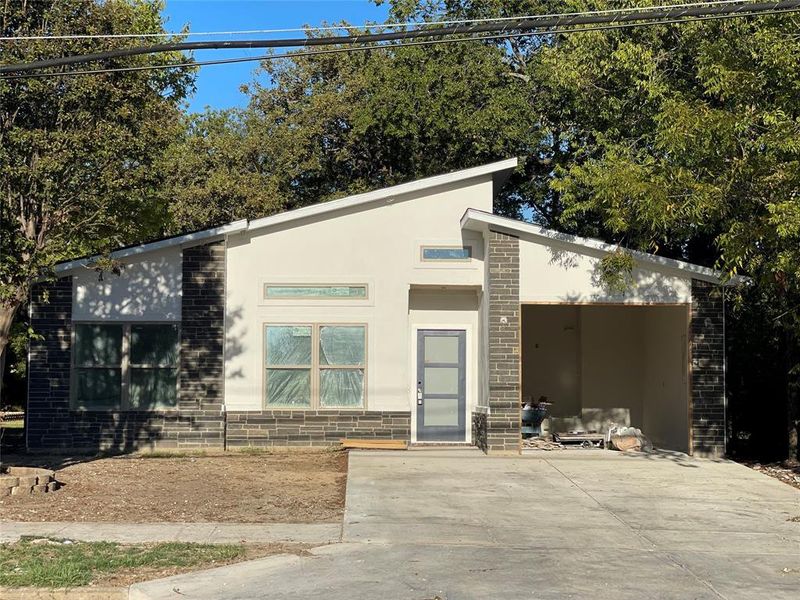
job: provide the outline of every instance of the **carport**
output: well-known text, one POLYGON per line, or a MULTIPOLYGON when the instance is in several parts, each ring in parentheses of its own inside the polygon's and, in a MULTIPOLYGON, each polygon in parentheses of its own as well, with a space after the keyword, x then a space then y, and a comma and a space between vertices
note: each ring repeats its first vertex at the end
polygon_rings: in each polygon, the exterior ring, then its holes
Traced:
POLYGON ((543 423, 543 433, 573 432, 577 431, 605 433, 612 424, 638 427, 660 448, 688 452, 690 447, 689 384, 689 347, 688 343, 689 307, 684 304, 521 304, 521 393, 523 402, 544 396, 550 402, 548 419, 543 423))
POLYGON ((723 286, 745 283, 741 276, 725 280, 720 273, 707 267, 619 247, 599 240, 560 233, 532 224, 470 209, 461 217, 462 229, 482 232, 485 242, 485 278, 481 309, 479 400, 472 414, 472 443, 491 455, 519 455, 522 435, 521 410, 524 400, 547 396, 552 402, 552 427, 563 430, 600 429, 612 422, 637 426, 660 448, 716 457, 725 455, 725 346, 723 286), (623 287, 607 285, 605 258, 622 250, 633 259, 623 287))

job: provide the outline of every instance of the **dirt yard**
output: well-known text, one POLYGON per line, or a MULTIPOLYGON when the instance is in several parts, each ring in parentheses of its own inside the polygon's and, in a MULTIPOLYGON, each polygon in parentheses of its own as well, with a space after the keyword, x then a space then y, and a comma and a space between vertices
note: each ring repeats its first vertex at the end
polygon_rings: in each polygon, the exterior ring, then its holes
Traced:
POLYGON ((284 523, 336 522, 343 513, 348 456, 340 451, 287 451, 274 453, 165 456, 136 455, 110 458, 88 459, 64 467, 42 458, 9 460, 4 456, 4 463, 57 468, 56 479, 65 485, 54 493, 0 497, 0 520, 38 521, 139 522, 199 522, 284 523))

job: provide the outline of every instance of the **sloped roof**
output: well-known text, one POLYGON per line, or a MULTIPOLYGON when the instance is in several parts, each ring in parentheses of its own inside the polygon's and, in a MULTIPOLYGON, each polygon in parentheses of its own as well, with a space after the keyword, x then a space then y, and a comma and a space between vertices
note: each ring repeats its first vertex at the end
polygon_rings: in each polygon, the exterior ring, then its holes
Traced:
MULTIPOLYGON (((202 244, 221 239, 230 234, 261 229, 309 218, 318 217, 338 211, 362 206, 366 208, 371 204, 391 200, 395 197, 485 176, 492 175, 496 190, 517 166, 518 161, 515 157, 493 163, 417 180, 364 193, 280 213, 251 221, 241 220, 217 227, 118 249, 110 254, 111 258, 120 259, 177 246, 186 247, 202 244)), ((92 256, 60 263, 55 266, 56 273, 63 273, 89 264, 98 257, 92 256)))
MULTIPOLYGON (((596 239, 575 236, 548 229, 535 224, 525 222, 470 208, 464 214, 461 219, 461 225, 463 229, 483 231, 489 229, 518 236, 524 236, 549 245, 555 242, 573 247, 579 253, 588 249, 608 253, 617 250, 619 246, 596 239)), ((653 266, 685 277, 689 277, 717 284, 726 280, 722 272, 700 265, 633 250, 626 249, 638 263, 653 266)), ((725 282, 726 286, 746 283, 749 279, 742 276, 735 276, 725 282)))

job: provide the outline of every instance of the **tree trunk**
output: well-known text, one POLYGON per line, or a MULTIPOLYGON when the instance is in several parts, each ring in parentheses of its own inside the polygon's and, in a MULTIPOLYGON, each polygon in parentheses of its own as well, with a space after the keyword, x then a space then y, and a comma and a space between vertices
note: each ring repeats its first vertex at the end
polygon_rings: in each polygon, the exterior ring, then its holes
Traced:
POLYGON ((787 406, 788 412, 788 463, 793 466, 800 464, 800 391, 797 387, 795 367, 799 356, 793 351, 795 338, 787 327, 784 333, 784 349, 786 380, 787 406))
POLYGON ((12 326, 16 313, 20 306, 19 302, 12 300, 8 303, 0 304, 0 407, 4 405, 3 398, 3 380, 5 373, 6 358, 8 353, 8 347, 12 326))

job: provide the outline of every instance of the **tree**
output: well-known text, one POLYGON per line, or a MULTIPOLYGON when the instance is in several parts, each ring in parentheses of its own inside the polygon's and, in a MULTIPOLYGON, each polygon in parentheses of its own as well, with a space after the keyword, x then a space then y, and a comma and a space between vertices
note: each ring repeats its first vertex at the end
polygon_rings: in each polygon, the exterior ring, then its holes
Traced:
MULTIPOLYGON (((190 70, 165 70, 0 80, 0 253, 0 363, 2 367, 14 317, 38 279, 51 276, 55 262, 91 253, 103 253, 114 247, 160 233, 168 214, 159 194, 163 173, 158 164, 164 150, 180 129, 180 106, 193 82, 190 70)), ((142 0, 40 0, 4 3, 0 28, 3 36, 162 32, 161 3, 142 0)), ((0 62, 7 64, 26 62, 64 53, 90 52, 131 43, 125 40, 7 41, 0 46, 0 62)), ((171 54, 108 62, 93 66, 123 66, 184 61, 183 55, 171 54)))
POLYGON ((267 167, 271 152, 269 144, 265 145, 254 132, 258 126, 247 111, 232 110, 210 111, 185 117, 185 127, 166 153, 163 168, 168 175, 163 192, 166 203, 170 206, 171 228, 174 232, 182 232, 220 224, 243 218, 252 219, 281 210, 282 206, 276 188, 276 181, 267 167))
POLYGON ((492 47, 467 44, 373 50, 265 61, 255 81, 246 89, 251 98, 248 108, 237 112, 209 113, 196 118, 189 134, 178 145, 174 155, 188 158, 183 167, 176 167, 171 187, 175 200, 173 212, 176 227, 195 228, 218 223, 218 218, 255 217, 443 172, 475 165, 516 154, 521 139, 527 138, 526 105, 519 81, 508 77, 502 50, 492 47), (222 212, 206 210, 220 196, 224 199, 222 212))
MULTIPOLYGON (((556 35, 499 43, 506 49, 509 68, 528 83, 531 128, 538 129, 543 145, 533 146, 524 163, 525 179, 509 196, 534 208, 531 216, 545 224, 672 257, 715 266, 729 273, 746 273, 754 279, 754 287, 732 297, 732 338, 749 342, 730 346, 731 364, 752 365, 754 356, 774 371, 761 377, 750 370, 737 374, 730 396, 743 408, 776 401, 776 388, 789 406, 789 456, 800 458, 800 398, 800 157, 800 20, 795 14, 556 35), (758 329, 761 347, 753 343, 752 329, 758 329), (761 383, 770 380, 769 393, 761 383)), ((392 0, 392 16, 398 20, 430 18, 475 18, 619 8, 620 2, 576 0, 557 4, 532 0, 392 0)))

